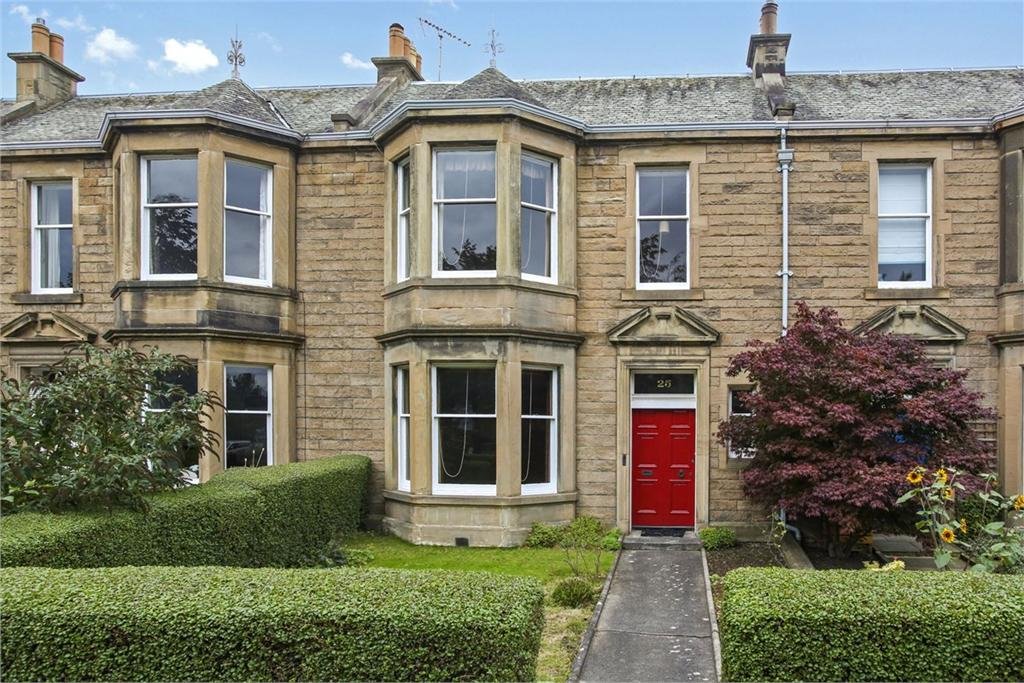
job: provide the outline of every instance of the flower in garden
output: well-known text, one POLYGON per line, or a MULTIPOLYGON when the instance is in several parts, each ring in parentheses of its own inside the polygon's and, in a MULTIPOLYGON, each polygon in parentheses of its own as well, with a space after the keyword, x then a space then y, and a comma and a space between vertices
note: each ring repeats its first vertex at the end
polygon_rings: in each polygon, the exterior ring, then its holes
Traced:
POLYGON ((947 527, 942 529, 940 533, 940 537, 944 543, 951 543, 956 540, 956 536, 952 529, 947 527))
POLYGON ((954 488, 946 486, 943 490, 943 495, 944 499, 949 500, 953 500, 955 496, 954 488))
POLYGON ((906 477, 906 481, 912 485, 917 485, 921 483, 923 478, 921 473, 920 473, 919 469, 915 469, 908 473, 906 477))
POLYGON ((941 468, 935 472, 935 480, 940 483, 945 484, 948 480, 948 474, 944 468, 941 468))
POLYGON ((1014 500, 1013 505, 1014 509, 1019 511, 1024 509, 1024 494, 1019 494, 1014 500))
POLYGON ((966 534, 968 529, 968 527, 966 519, 962 518, 961 519, 959 525, 959 526, 961 533, 966 534))

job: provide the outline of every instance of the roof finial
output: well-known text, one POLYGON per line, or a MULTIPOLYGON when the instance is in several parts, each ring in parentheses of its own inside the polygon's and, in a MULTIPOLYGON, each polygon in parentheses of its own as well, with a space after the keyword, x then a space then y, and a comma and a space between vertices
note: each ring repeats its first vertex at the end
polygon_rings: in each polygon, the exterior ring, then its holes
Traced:
POLYGON ((496 41, 499 34, 493 27, 489 30, 490 40, 485 46, 483 50, 491 55, 490 62, 490 68, 496 68, 496 61, 497 55, 504 52, 504 45, 496 41))
POLYGON ((246 62, 244 54, 242 52, 242 41, 238 40, 237 25, 236 25, 234 38, 230 40, 231 48, 227 55, 227 62, 232 65, 232 72, 231 77, 234 79, 240 79, 239 68, 245 65, 246 62))

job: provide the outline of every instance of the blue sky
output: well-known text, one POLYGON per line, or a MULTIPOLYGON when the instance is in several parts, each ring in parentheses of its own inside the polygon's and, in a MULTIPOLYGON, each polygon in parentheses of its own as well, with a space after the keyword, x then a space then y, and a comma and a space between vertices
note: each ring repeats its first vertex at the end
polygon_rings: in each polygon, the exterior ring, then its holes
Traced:
MULTIPOLYGON (((247 61, 242 77, 253 86, 365 83, 375 80, 369 58, 386 54, 388 24, 401 22, 424 56, 424 76, 437 79, 437 38, 419 27, 418 17, 429 19, 472 43, 471 48, 445 42, 442 80, 464 79, 489 64, 484 48, 490 27, 496 28, 505 51, 498 56, 498 67, 514 78, 743 73, 747 41, 756 26, 761 0, 720 0, 716 2, 487 2, 480 0, 420 0, 416 2, 71 2, 3 0, 1 17, 3 52, 28 50, 31 18, 43 15, 52 29, 66 36, 66 63, 88 79, 78 89, 83 94, 194 89, 220 81, 231 73, 225 58, 236 24, 247 61)), ((1024 65, 1024 0, 977 0, 896 2, 780 0, 780 30, 794 34, 787 64, 790 70, 835 70, 1024 65)), ((14 64, 4 58, 0 88, 6 98, 14 92, 14 64)))

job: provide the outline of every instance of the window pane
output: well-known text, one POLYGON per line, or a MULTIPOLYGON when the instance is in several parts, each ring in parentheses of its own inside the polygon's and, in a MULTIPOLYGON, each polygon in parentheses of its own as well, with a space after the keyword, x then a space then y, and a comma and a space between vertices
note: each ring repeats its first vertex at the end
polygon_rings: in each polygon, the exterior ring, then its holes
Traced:
POLYGON ((458 204, 441 206, 441 269, 452 271, 483 270, 496 270, 496 208, 494 203, 489 204, 458 204))
POLYGON ((446 151, 437 153, 437 198, 442 199, 495 198, 495 154, 492 149, 482 151, 446 151))
POLYGON ((526 203, 553 208, 554 204, 553 171, 553 162, 542 161, 531 157, 523 156, 521 167, 521 201, 526 203))
POLYGON ((438 418, 439 465, 438 482, 444 484, 473 484, 494 485, 496 481, 496 418, 438 418))
POLYGON ((552 415, 552 370, 543 370, 523 369, 522 374, 522 415, 552 415))
POLYGON ((399 238, 402 242, 402 252, 401 256, 402 260, 401 269, 399 276, 402 279, 408 278, 412 267, 412 258, 411 241, 409 231, 409 214, 399 216, 399 238))
POLYGON ((150 210, 150 269, 152 274, 196 274, 197 258, 197 210, 193 208, 154 208, 150 210))
POLYGON ((227 397, 226 406, 228 410, 253 410, 264 411, 268 410, 268 368, 238 367, 227 366, 226 371, 226 391, 227 397))
POLYGON ((879 166, 879 190, 878 205, 880 214, 927 213, 927 170, 922 168, 912 168, 893 166, 879 166))
POLYGON ((230 160, 226 162, 226 204, 233 207, 245 208, 256 211, 267 211, 267 181, 269 174, 269 168, 230 160))
POLYGON ((493 368, 438 368, 436 371, 438 403, 436 413, 465 415, 482 414, 486 415, 495 413, 495 380, 493 368))
POLYGON ((878 243, 879 281, 902 282, 924 281, 926 274, 926 219, 911 219, 880 219, 878 243))
POLYGON ((72 223, 72 190, 70 184, 45 184, 37 186, 38 200, 36 221, 38 225, 68 225, 72 223))
POLYGON ((410 177, 410 167, 408 162, 399 165, 400 186, 399 209, 403 210, 410 207, 410 189, 409 185, 410 177))
POLYGON ((47 229, 39 230, 39 287, 44 288, 71 288, 73 284, 73 262, 72 231, 69 227, 59 229, 47 229))
POLYGON ((396 369, 396 384, 397 402, 399 413, 408 415, 410 413, 409 392, 409 371, 407 367, 401 367, 396 369))
POLYGON ((257 279, 265 279, 264 256, 264 225, 267 219, 262 216, 227 210, 225 214, 225 275, 257 279))
MULTIPOLYGON (((156 379, 161 383, 180 388, 181 394, 194 395, 198 390, 198 380, 197 367, 188 368, 160 374, 156 379)), ((168 408, 183 397, 175 392, 164 395, 151 397, 149 408, 157 410, 163 410, 168 408)))
POLYGON ((521 210, 521 272, 546 277, 551 275, 550 232, 550 226, 551 214, 543 211, 528 208, 524 206, 521 210))
POLYGON ((730 390, 730 415, 739 415, 750 414, 750 410, 746 403, 747 398, 750 394, 752 390, 740 389, 730 390))
POLYGON ((694 393, 694 375, 689 373, 644 373, 634 375, 634 394, 684 394, 688 395, 694 393))
POLYGON ((536 419, 522 419, 521 448, 521 483, 526 484, 537 484, 551 482, 550 461, 551 431, 554 423, 550 420, 536 419))
POLYGON ((226 417, 225 450, 226 467, 251 466, 263 466, 267 464, 268 441, 268 416, 257 414, 234 414, 229 413, 226 417))
POLYGON ((639 274, 641 283, 683 283, 687 281, 687 220, 644 220, 639 222, 640 243, 639 248, 639 274))
POLYGON ((686 171, 677 169, 646 169, 638 171, 639 197, 639 215, 648 216, 671 215, 686 215, 686 179, 687 175, 686 171))
POLYGON ((148 159, 148 182, 147 199, 148 203, 188 203, 197 201, 197 158, 173 158, 169 159, 148 159))

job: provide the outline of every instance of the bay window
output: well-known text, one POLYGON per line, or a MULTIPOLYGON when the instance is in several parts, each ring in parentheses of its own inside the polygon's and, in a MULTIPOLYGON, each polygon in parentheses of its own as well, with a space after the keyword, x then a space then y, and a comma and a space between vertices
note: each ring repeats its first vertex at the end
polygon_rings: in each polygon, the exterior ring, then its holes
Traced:
POLYGON ((142 246, 141 269, 143 279, 195 279, 197 275, 197 257, 198 235, 197 224, 198 204, 197 181, 197 157, 147 157, 142 159, 141 171, 142 203, 142 246))
POLYGON ((410 225, 411 204, 410 199, 410 161, 406 159, 396 165, 396 186, 397 243, 396 266, 396 280, 400 282, 409 278, 411 270, 410 225))
POLYGON ((270 368, 261 366, 235 365, 225 365, 225 398, 224 467, 253 467, 273 464, 272 433, 272 378, 270 368))
POLYGON ((491 495, 496 494, 496 429, 497 425, 495 367, 442 367, 433 367, 432 387, 433 425, 433 489, 435 493, 491 495))
POLYGON ((878 287, 929 287, 932 281, 931 226, 931 169, 929 165, 893 163, 879 164, 878 181, 878 287))
MULTIPOLYGON (((185 397, 196 394, 198 390, 198 372, 196 366, 162 373, 158 378, 160 385, 159 391, 147 394, 144 411, 147 416, 165 413, 185 397)), ((201 444, 197 442, 181 442, 176 449, 178 465, 188 472, 187 479, 189 483, 198 483, 198 472, 201 444)))
POLYGON ((497 230, 495 174, 496 162, 494 148, 484 149, 453 149, 436 151, 434 157, 434 213, 432 239, 434 258, 433 277, 495 277, 497 267, 497 230))
POLYGON ((521 163, 520 269, 523 278, 548 282, 557 282, 557 173, 555 161, 524 153, 521 163))
POLYGON ((398 489, 402 491, 411 491, 410 472, 410 424, 411 418, 409 392, 409 366, 394 367, 394 398, 395 432, 394 436, 395 450, 397 457, 397 473, 398 489))
POLYGON ((636 236, 636 280, 638 289, 683 289, 689 287, 689 220, 688 171, 684 168, 638 168, 636 174, 637 217, 636 236))
POLYGON ((32 225, 31 240, 31 289, 33 293, 70 293, 73 289, 72 189, 71 182, 46 182, 31 185, 31 221, 32 225))
POLYGON ((225 165, 224 236, 224 277, 225 281, 262 286, 270 286, 272 277, 271 210, 272 182, 271 167, 227 158, 225 165))
POLYGON ((521 445, 521 481, 523 494, 552 493, 557 492, 558 416, 557 387, 557 372, 549 369, 523 368, 522 375, 521 445))

